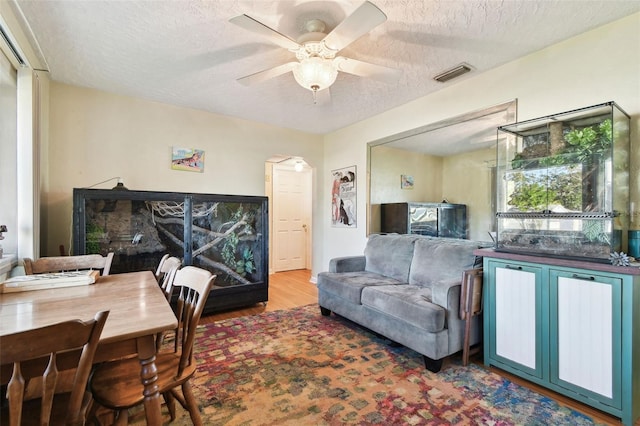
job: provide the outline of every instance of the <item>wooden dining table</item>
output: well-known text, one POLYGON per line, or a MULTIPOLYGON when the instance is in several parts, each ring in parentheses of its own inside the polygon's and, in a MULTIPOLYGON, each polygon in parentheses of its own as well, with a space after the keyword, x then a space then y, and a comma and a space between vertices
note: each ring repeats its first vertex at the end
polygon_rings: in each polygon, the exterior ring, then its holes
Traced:
MULTIPOLYGON (((109 310, 109 315, 104 327, 95 356, 95 363, 116 359, 126 356, 136 355, 140 361, 146 419, 148 425, 161 425, 161 403, 157 385, 157 371, 155 363, 156 346, 155 341, 157 333, 177 328, 177 320, 170 306, 158 285, 152 272, 145 271, 110 275, 98 278, 94 284, 0 294, 0 336, 44 326, 71 319, 89 320, 93 318, 98 311, 109 310)), ((7 366, 3 365, 0 380, 3 384, 8 381, 7 366)))

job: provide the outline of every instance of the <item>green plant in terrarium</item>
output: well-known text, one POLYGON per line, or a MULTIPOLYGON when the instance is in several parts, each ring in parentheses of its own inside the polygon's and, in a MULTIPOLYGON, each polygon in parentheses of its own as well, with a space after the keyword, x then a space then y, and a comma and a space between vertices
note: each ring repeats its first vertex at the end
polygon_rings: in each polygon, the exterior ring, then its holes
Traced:
POLYGON ((515 154, 511 162, 512 169, 520 169, 555 166, 579 162, 586 163, 592 162, 592 157, 603 152, 611 147, 613 136, 612 122, 609 118, 596 125, 578 128, 564 129, 564 139, 566 146, 562 151, 553 155, 542 155, 540 151, 542 146, 546 146, 545 134, 527 136, 524 140, 530 152, 519 152, 515 154))
POLYGON ((555 155, 546 157, 539 160, 538 164, 542 167, 551 167, 558 166, 566 164, 567 161, 565 155, 559 154, 560 155, 555 155))
POLYGON ((221 255, 226 265, 232 266, 235 262, 235 254, 239 240, 239 236, 235 233, 231 233, 227 235, 225 240, 221 251, 221 255))
POLYGON ((509 205, 520 211, 541 211, 556 205, 572 211, 579 211, 582 203, 581 190, 581 183, 579 177, 576 173, 570 173, 566 168, 570 166, 565 166, 563 169, 545 176, 541 177, 536 180, 528 180, 524 175, 514 176, 514 189, 509 198, 509 205))
POLYGON ((94 223, 89 222, 86 226, 86 242, 85 242, 87 254, 100 254, 100 242, 104 235, 104 229, 94 223))
MULTIPOLYGON (((513 158, 511 162, 511 165, 512 169, 522 169, 526 168, 533 163, 532 162, 532 161, 525 158, 525 156, 521 153, 516 153, 513 158)), ((536 162, 535 164, 537 164, 537 159, 536 162)))
MULTIPOLYGON (((249 235, 256 233, 251 225, 247 224, 241 228, 240 233, 236 232, 230 232, 226 237, 221 251, 221 255, 225 264, 231 268, 237 273, 243 276, 253 273, 256 269, 252 250, 247 247, 243 248, 241 253, 238 253, 238 247, 240 243, 240 234, 249 235)), ((244 212, 241 204, 236 211, 231 215, 232 223, 236 223, 244 218, 245 221, 252 216, 244 212)))
POLYGON ((580 211, 582 207, 582 183, 581 174, 577 172, 580 166, 571 165, 567 165, 551 170, 547 179, 549 188, 551 193, 550 204, 560 205, 568 210, 575 211, 580 211))
POLYGON ((236 254, 239 242, 239 238, 236 233, 232 233, 226 239, 221 252, 221 255, 226 265, 234 269, 235 272, 243 276, 245 276, 255 271, 255 266, 253 256, 253 252, 246 246, 238 258, 236 254))
POLYGON ((599 154, 611 147, 612 139, 612 123, 610 119, 607 119, 595 126, 573 129, 569 131, 563 136, 568 145, 567 152, 573 153, 580 162, 586 163, 590 163, 594 154, 599 154))
POLYGON ((613 137, 611 120, 608 119, 601 122, 597 125, 579 128, 575 128, 566 132, 564 138, 569 146, 567 150, 574 157, 576 162, 582 163, 582 210, 587 211, 596 211, 602 209, 602 199, 598 196, 600 183, 598 177, 601 169, 602 161, 606 157, 606 153, 610 151, 613 137))
POLYGON ((236 262, 236 270, 238 273, 249 274, 254 272, 256 268, 255 269, 253 253, 248 247, 245 247, 242 254, 242 258, 236 262))
MULTIPOLYGON (((609 118, 596 125, 564 130, 565 147, 555 154, 544 157, 539 156, 527 157, 535 152, 532 148, 537 146, 540 153, 542 143, 529 143, 530 147, 527 155, 523 152, 515 154, 511 164, 513 169, 531 169, 546 168, 550 171, 546 181, 539 179, 529 182, 524 179, 515 182, 515 188, 509 200, 510 205, 522 211, 540 210, 555 204, 573 211, 588 211, 598 209, 599 202, 597 196, 597 182, 594 177, 598 175, 599 163, 598 159, 611 147, 613 135, 612 122, 609 118), (577 173, 575 167, 582 167, 577 173), (546 193, 546 200, 542 195, 546 193)), ((538 138, 533 141, 541 140, 539 135, 535 135, 528 138, 538 138)))
POLYGON ((583 233, 588 242, 599 242, 607 244, 610 244, 609 234, 606 231, 606 222, 599 220, 588 220, 583 222, 583 233))
POLYGON ((514 173, 511 178, 514 184, 514 190, 510 193, 508 204, 519 211, 539 211, 545 209, 548 205, 550 199, 554 199, 556 196, 555 192, 548 189, 546 178, 542 176, 538 177, 533 177, 524 173, 514 173))
POLYGON ((520 211, 537 211, 542 209, 547 206, 548 195, 547 188, 539 183, 535 183, 528 184, 525 183, 518 186, 516 190, 510 195, 509 204, 520 211))

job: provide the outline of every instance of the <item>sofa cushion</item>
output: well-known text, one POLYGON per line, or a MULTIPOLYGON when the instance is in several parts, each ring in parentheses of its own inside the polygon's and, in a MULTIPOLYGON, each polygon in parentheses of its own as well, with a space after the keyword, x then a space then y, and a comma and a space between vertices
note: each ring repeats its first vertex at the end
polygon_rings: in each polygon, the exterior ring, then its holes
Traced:
POLYGON ((428 332, 438 332, 444 329, 445 324, 446 310, 440 306, 430 303, 431 293, 430 289, 409 285, 404 285, 400 286, 381 286, 364 288, 362 292, 362 305, 373 308, 387 315, 398 318, 410 324, 423 329, 428 332))
POLYGON ((457 279, 461 280, 463 271, 474 267, 476 257, 473 252, 478 248, 478 243, 466 240, 436 239, 420 239, 415 242, 414 253, 414 260, 411 265, 409 280, 409 284, 429 287, 434 283, 457 279))
POLYGON ((362 271, 358 272, 353 272, 337 273, 323 272, 318 274, 318 281, 317 285, 319 290, 328 292, 341 297, 353 303, 357 304, 361 304, 361 293, 363 288, 371 286, 382 286, 406 284, 406 282, 399 281, 393 278, 370 272, 362 271))
POLYGON ((377 234, 373 234, 369 236, 364 252, 366 259, 365 270, 371 272, 393 278, 400 281, 407 282, 409 277, 409 272, 413 256, 414 248, 414 243, 417 237, 406 235, 399 235, 389 234, 383 235, 377 234))

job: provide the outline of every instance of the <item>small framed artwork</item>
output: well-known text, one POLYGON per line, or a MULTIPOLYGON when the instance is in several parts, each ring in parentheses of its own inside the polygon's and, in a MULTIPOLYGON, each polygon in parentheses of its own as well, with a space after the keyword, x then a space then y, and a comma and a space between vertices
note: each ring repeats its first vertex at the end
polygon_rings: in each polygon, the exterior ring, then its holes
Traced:
POLYGON ((409 175, 401 175, 401 189, 413 189, 414 185, 414 180, 413 176, 409 175))
POLYGON ((172 156, 171 169, 176 170, 198 172, 202 173, 204 170, 204 156, 205 152, 202 150, 190 148, 172 147, 172 156))
POLYGON ((332 187, 331 191, 332 197, 332 209, 331 222, 333 227, 340 227, 355 228, 357 224, 356 200, 357 196, 356 185, 356 165, 332 171, 332 187))

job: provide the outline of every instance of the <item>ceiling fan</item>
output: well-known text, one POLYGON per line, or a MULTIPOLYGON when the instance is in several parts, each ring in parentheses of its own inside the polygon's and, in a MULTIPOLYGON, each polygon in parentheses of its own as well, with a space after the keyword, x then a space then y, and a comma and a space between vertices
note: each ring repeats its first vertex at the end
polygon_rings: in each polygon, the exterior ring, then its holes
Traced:
POLYGON ((326 24, 318 19, 309 20, 305 26, 307 32, 301 35, 296 41, 286 36, 245 14, 232 18, 230 22, 252 32, 268 38, 270 41, 295 53, 297 61, 290 62, 240 78, 236 81, 248 86, 268 80, 291 71, 299 85, 313 92, 314 102, 318 101, 316 95, 320 92, 328 96, 328 88, 336 81, 338 71, 386 82, 395 82, 400 74, 399 70, 336 55, 341 50, 385 21, 387 17, 381 10, 369 1, 366 1, 330 32, 325 34, 326 24))

